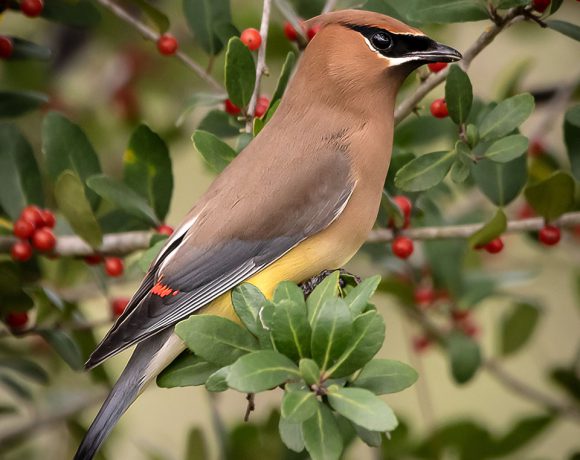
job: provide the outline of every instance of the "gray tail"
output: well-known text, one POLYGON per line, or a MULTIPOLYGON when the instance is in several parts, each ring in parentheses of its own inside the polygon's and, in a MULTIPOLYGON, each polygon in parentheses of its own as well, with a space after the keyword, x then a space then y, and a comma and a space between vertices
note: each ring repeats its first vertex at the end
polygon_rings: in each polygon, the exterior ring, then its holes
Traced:
POLYGON ((171 335, 173 328, 168 328, 145 340, 138 345, 123 372, 114 386, 87 432, 75 455, 74 460, 92 460, 98 450, 120 418, 137 397, 142 389, 148 382, 145 378, 147 368, 151 360, 171 335))

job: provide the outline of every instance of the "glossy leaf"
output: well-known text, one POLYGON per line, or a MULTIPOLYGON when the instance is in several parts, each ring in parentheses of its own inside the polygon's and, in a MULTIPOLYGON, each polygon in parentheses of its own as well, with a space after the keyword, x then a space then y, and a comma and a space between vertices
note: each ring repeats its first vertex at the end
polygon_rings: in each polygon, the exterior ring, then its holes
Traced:
POLYGON ((301 294, 301 303, 287 299, 280 300, 275 305, 271 334, 277 350, 297 362, 302 358, 310 357, 310 349, 311 329, 307 317, 307 311, 301 294))
POLYGON ((202 358, 191 353, 184 353, 179 356, 157 376, 157 386, 164 388, 192 386, 204 385, 208 377, 218 370, 219 366, 208 362, 202 358))
POLYGON ((285 59, 277 84, 276 88, 271 99, 270 105, 273 106, 277 101, 281 99, 285 91, 291 76, 296 63, 296 54, 293 52, 288 52, 285 59))
POLYGON ((372 277, 364 279, 359 285, 352 289, 344 299, 352 313, 353 317, 355 317, 364 312, 370 302, 371 297, 373 296, 381 281, 380 275, 376 275, 372 277))
POLYGON ((188 25, 194 36, 197 44, 207 53, 211 55, 216 55, 223 49, 223 44, 218 35, 218 29, 221 25, 226 24, 231 22, 231 17, 230 4, 229 0, 183 0, 183 12, 188 25))
POLYGON ((382 444, 382 432, 368 430, 354 423, 353 422, 353 426, 357 435, 359 436, 364 443, 371 447, 380 447, 382 444))
POLYGON ((0 144, 1 148, 0 161, 0 182, 2 186, 0 190, 0 207, 15 221, 24 207, 28 204, 43 205, 43 193, 41 177, 31 145, 16 126, 11 124, 0 124, 0 144))
POLYGON ((302 423, 302 434, 305 446, 312 460, 338 460, 343 450, 343 440, 337 424, 336 420, 331 411, 326 405, 318 404, 317 411, 314 416, 302 423))
POLYGON ((526 201, 533 207, 537 214, 548 220, 553 220, 573 208, 575 199, 575 184, 574 180, 569 174, 562 171, 557 171, 546 179, 538 183, 528 186, 525 190, 526 201))
POLYGON ((216 136, 208 132, 196 130, 191 138, 196 149, 203 157, 209 166, 213 171, 218 173, 225 169, 230 162, 235 158, 236 153, 231 147, 216 136))
POLYGON ((258 288, 248 283, 243 283, 232 290, 232 301, 234 309, 236 313, 244 325, 252 334, 257 335, 262 328, 259 319, 259 313, 266 301, 265 297, 258 288))
POLYGON ((290 422, 295 423, 303 422, 313 416, 317 410, 317 400, 315 395, 313 392, 304 390, 296 390, 292 391, 286 391, 284 394, 281 405, 281 416, 290 422))
POLYGON ((319 367, 314 360, 306 358, 300 360, 299 365, 299 369, 302 377, 307 385, 311 385, 316 384, 320 382, 321 372, 319 367))
POLYGON ((396 393, 401 391, 413 385, 418 380, 418 374, 413 368, 406 364, 398 361, 385 359, 374 359, 367 363, 353 382, 354 386, 366 389, 378 395, 396 393))
POLYGON ((231 366, 225 366, 216 371, 209 376, 206 381, 205 384, 206 389, 211 392, 222 392, 228 389, 227 379, 231 366))
MULTIPOLYGON (((101 169, 97 155, 88 138, 81 128, 59 113, 51 112, 44 118, 42 128, 42 149, 46 159, 47 172, 52 181, 56 182, 63 172, 67 170, 73 171, 80 178, 83 184, 90 177, 101 173, 101 169)), ((100 201, 98 195, 85 185, 83 192, 94 210, 100 201)))
POLYGON ((233 37, 229 40, 226 54, 225 73, 225 84, 229 98, 233 103, 239 107, 246 107, 250 101, 252 96, 256 79, 256 72, 254 60, 252 55, 248 48, 237 37, 233 37))
POLYGON ((426 154, 414 159, 397 171, 395 178, 395 185, 402 190, 412 192, 424 191, 437 185, 444 179, 453 163, 455 155, 455 151, 441 151, 426 154))
POLYGON ((280 417, 278 426, 280 437, 284 444, 291 450, 295 452, 302 452, 304 449, 304 441, 302 433, 302 428, 301 424, 289 422, 287 419, 280 417))
POLYGON ((243 356, 236 361, 231 367, 227 378, 228 386, 241 392, 254 393, 268 390, 292 379, 300 378, 300 374, 298 368, 290 359, 278 352, 271 350, 261 350, 243 356))
POLYGON ((452 65, 447 76, 445 88, 445 99, 449 113, 450 118, 457 124, 462 124, 466 121, 471 109, 473 98, 472 86, 469 78, 465 72, 457 65, 452 65))
POLYGON ((527 153, 529 141, 524 135, 515 134, 500 139, 492 143, 487 149, 484 154, 485 157, 491 160, 499 163, 503 163, 511 161, 527 153))
POLYGON ((481 365, 481 352, 478 344, 471 338, 460 332, 452 332, 447 339, 447 350, 449 354, 452 375, 456 383, 463 384, 471 380, 481 365))
POLYGON ((537 306, 529 303, 522 302, 516 304, 503 316, 500 331, 500 351, 503 356, 507 356, 515 353, 521 349, 529 341, 539 322, 541 311, 537 306))
POLYGON ((202 120, 198 126, 198 130, 209 132, 219 137, 224 138, 233 137, 239 135, 242 125, 234 118, 222 110, 215 109, 209 112, 202 120))
POLYGON ((431 23, 450 23, 459 22, 476 21, 488 19, 488 14, 482 2, 475 0, 408 0, 409 4, 408 18, 415 21, 431 23))
POLYGON ((478 187, 496 206, 506 206, 514 200, 519 195, 525 184, 527 179, 527 173, 526 156, 522 156, 506 163, 498 163, 485 159, 481 160, 472 166, 472 174, 478 187))
POLYGON ((345 388, 334 385, 328 389, 328 400, 333 409, 358 425, 369 430, 376 431, 391 431, 395 429, 398 424, 397 420, 391 408, 382 400, 366 389, 358 388, 345 388))
POLYGON ((92 248, 98 248, 102 242, 102 231, 94 215, 89 202, 86 197, 84 187, 81 181, 77 175, 71 171, 65 170, 56 181, 54 189, 54 194, 56 202, 60 211, 68 221, 75 233, 87 242, 92 248))
POLYGON ((340 272, 336 271, 326 277, 313 291, 307 298, 307 302, 308 318, 311 326, 316 319, 324 302, 329 299, 335 298, 338 294, 339 290, 339 280, 340 272))
POLYGON ((323 371, 332 366, 339 357, 347 348, 353 330, 352 317, 349 309, 343 299, 331 299, 325 301, 322 306, 318 315, 312 323, 312 332, 311 349, 312 357, 317 363, 323 371))
POLYGON ((482 140, 491 140, 500 138, 510 133, 517 128, 530 116, 534 109, 534 99, 532 95, 528 93, 524 93, 512 97, 502 101, 489 112, 483 119, 479 126, 480 136, 482 140))
POLYGON ((0 91, 0 118, 17 117, 38 108, 47 103, 49 99, 47 95, 41 93, 29 91, 0 91))
POLYGON ((493 218, 489 221, 485 223, 485 225, 469 237, 469 243, 472 248, 484 245, 495 239, 503 234, 507 228, 507 218, 504 212, 501 208, 498 208, 493 218))
POLYGON ((232 363, 241 356, 257 349, 257 342, 247 329, 232 321, 218 316, 201 315, 191 317, 177 324, 175 328, 176 333, 195 354, 210 362, 225 366, 232 363))
POLYGON ((48 48, 18 37, 10 37, 13 44, 13 51, 9 59, 11 60, 22 59, 33 59, 45 61, 50 59, 52 55, 52 51, 48 48))
POLYGON ((63 331, 58 329, 44 329, 38 332, 65 362, 74 370, 81 370, 83 367, 83 361, 81 353, 75 341, 63 331))
POLYGON ((580 41, 580 27, 577 25, 566 21, 558 20, 548 20, 544 22, 548 25, 548 27, 576 41, 580 41))
POLYGON ((111 203, 128 214, 141 220, 155 227, 161 223, 155 215, 154 211, 149 205, 145 199, 128 186, 106 175, 95 175, 86 180, 87 185, 103 199, 111 203))
POLYGON ((99 12, 93 3, 87 0, 80 0, 72 2, 68 0, 50 0, 45 3, 42 11, 41 16, 47 19, 67 25, 77 27, 91 27, 99 23, 101 17, 99 12))
POLYGON ((580 179, 580 105, 576 105, 568 110, 565 115, 564 126, 564 138, 571 166, 572 173, 578 182, 580 179))
POLYGON ((304 294, 302 290, 299 286, 292 282, 288 281, 283 281, 277 285, 272 298, 273 303, 276 304, 283 301, 288 301, 293 302, 297 304, 305 306, 304 294))
POLYGON ((167 146, 162 138, 145 125, 140 125, 133 133, 123 157, 123 182, 146 200, 150 207, 154 209, 157 219, 163 222, 168 212, 173 190, 173 177, 171 160, 167 146))

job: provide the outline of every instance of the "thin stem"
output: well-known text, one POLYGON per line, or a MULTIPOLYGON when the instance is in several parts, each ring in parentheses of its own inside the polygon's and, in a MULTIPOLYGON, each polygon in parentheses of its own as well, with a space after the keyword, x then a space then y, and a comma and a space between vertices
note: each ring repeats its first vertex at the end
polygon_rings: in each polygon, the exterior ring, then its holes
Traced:
MULTIPOLYGON (((96 0, 100 5, 107 9, 113 14, 119 18, 132 26, 146 38, 155 42, 159 39, 161 35, 141 21, 134 17, 121 7, 113 0, 96 0)), ((188 55, 178 50, 174 55, 179 59, 188 67, 192 70, 201 78, 214 89, 225 94, 225 92, 221 84, 216 80, 188 55)))
POLYGON ((262 21, 261 19, 260 33, 262 41, 259 49, 256 70, 256 80, 254 89, 248 108, 248 119, 246 123, 246 131, 251 134, 252 130, 252 124, 256 106, 260 91, 261 80, 266 71, 266 52, 269 26, 271 10, 272 0, 264 0, 263 4, 262 21))
POLYGON ((337 0, 327 0, 324 7, 322 11, 323 14, 333 11, 335 9, 337 2, 337 0))

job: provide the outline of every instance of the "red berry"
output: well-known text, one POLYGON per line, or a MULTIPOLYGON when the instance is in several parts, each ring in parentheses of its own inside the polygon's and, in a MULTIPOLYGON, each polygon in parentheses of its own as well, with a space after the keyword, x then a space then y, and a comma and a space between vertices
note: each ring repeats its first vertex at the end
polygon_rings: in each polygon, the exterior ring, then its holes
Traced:
POLYGON ((470 316, 471 312, 470 310, 466 309, 455 309, 451 311, 451 313, 452 319, 456 322, 460 322, 464 320, 470 316))
POLYGON ((284 24, 284 33, 288 40, 293 41, 297 41, 298 37, 298 33, 295 28, 294 28, 290 22, 286 21, 284 24))
POLYGON ((174 230, 171 226, 164 224, 162 224, 156 228, 157 233, 165 235, 170 236, 173 234, 174 230))
POLYGON ((429 68, 431 72, 435 73, 439 72, 448 66, 449 65, 445 62, 434 62, 428 64, 428 68, 429 68))
POLYGON ((14 223, 13 230, 13 234, 18 238, 25 240, 29 238, 33 235, 35 230, 35 226, 30 222, 25 220, 19 219, 14 223))
POLYGON ((393 251, 394 255, 402 259, 406 259, 412 255, 414 248, 413 241, 407 237, 401 236, 397 236, 393 241, 391 246, 393 251))
POLYGON ((14 243, 11 249, 11 253, 12 259, 16 261, 23 262, 28 261, 32 256, 33 252, 32 247, 28 241, 18 241, 14 243))
POLYGON ((267 111, 269 107, 270 102, 269 99, 263 96, 260 96, 257 101, 254 114, 255 114, 255 117, 261 118, 267 111))
POLYGON ((56 244, 56 237, 50 229, 46 228, 41 228, 35 232, 32 238, 32 243, 34 247, 39 251, 44 252, 49 252, 53 250, 56 244))
POLYGON ((549 246, 556 245, 560 241, 561 237, 561 232, 559 228, 551 225, 547 225, 539 231, 539 239, 542 244, 549 246))
POLYGON ((118 277, 122 275, 124 271, 124 265, 123 260, 117 257, 106 257, 104 260, 106 274, 111 277, 118 277))
POLYGON ((479 333, 479 327, 472 321, 468 318, 461 321, 460 321, 458 325, 465 334, 466 335, 470 337, 474 337, 478 335, 479 333))
POLYGON ((533 9, 538 12, 542 13, 547 9, 551 2, 551 0, 533 0, 533 9))
MULTIPOLYGON (((393 198, 393 200, 400 209, 404 217, 404 221, 403 228, 407 228, 410 223, 410 217, 412 209, 412 204, 409 198, 405 196, 399 195, 393 198)), ((388 226, 394 226, 391 221, 388 226)))
POLYGON ((448 116, 448 112, 447 105, 444 99, 437 99, 431 104, 430 109, 431 113, 434 117, 439 118, 444 118, 448 116))
POLYGON ((261 46, 262 40, 260 33, 257 29, 253 28, 249 28, 244 30, 241 34, 240 39, 249 50, 253 51, 257 50, 261 46))
POLYGON ((100 264, 103 260, 103 257, 99 254, 91 254, 93 255, 86 256, 85 255, 84 260, 87 265, 96 265, 100 264))
POLYGON ((41 211, 42 221, 42 226, 50 228, 54 228, 56 224, 56 219, 52 211, 48 210, 43 210, 41 211))
POLYGON ((543 144, 540 140, 534 139, 530 144, 528 150, 528 154, 533 157, 537 157, 542 155, 545 153, 545 149, 543 144))
POLYGON ((415 290, 414 295, 414 300, 417 305, 425 307, 431 305, 435 300, 435 293, 432 288, 428 287, 420 287, 415 290))
POLYGON ((241 109, 233 103, 230 99, 226 99, 224 105, 225 103, 225 110, 228 114, 233 115, 237 115, 241 113, 241 109))
POLYGON ((163 55, 169 56, 175 54, 179 46, 177 39, 172 35, 167 33, 160 36, 157 42, 157 47, 159 52, 163 55))
POLYGON ((29 17, 36 17, 38 16, 43 12, 44 4, 43 0, 22 0, 20 4, 20 8, 23 14, 29 17))
POLYGON ((14 48, 12 40, 8 37, 4 36, 0 36, 0 58, 5 59, 10 58, 13 53, 13 48, 14 48))
POLYGON ((321 29, 321 25, 320 24, 316 24, 307 30, 307 36, 309 41, 312 40, 319 31, 321 29))
POLYGON ((31 205, 23 209, 20 215, 20 219, 30 222, 32 224, 37 228, 43 225, 43 217, 40 209, 37 206, 31 205))
POLYGON ((504 244, 501 238, 497 238, 484 245, 484 249, 490 254, 494 254, 498 253, 502 251, 504 247, 504 244))
POLYGON ((5 319, 5 323, 12 329, 21 329, 26 326, 29 320, 28 312, 11 312, 6 315, 5 319))
POLYGON ((112 312, 115 317, 119 317, 125 310, 130 300, 131 299, 125 298, 115 298, 111 303, 111 308, 112 312))
POLYGON ((413 338, 413 343, 412 341, 413 348, 416 353, 420 353, 425 351, 429 348, 431 344, 431 339, 427 336, 420 336, 413 338))

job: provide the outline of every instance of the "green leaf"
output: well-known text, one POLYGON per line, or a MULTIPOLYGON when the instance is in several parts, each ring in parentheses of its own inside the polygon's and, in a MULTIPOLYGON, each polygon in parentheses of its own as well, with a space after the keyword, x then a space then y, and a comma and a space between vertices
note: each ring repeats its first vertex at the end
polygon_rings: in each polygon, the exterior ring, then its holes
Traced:
POLYGON ((353 329, 352 318, 350 310, 344 300, 340 299, 328 299, 321 306, 319 314, 315 318, 312 324, 312 334, 311 347, 312 357, 320 366, 323 371, 329 368, 346 349, 350 340, 353 329))
POLYGON ((337 360, 333 367, 326 372, 334 378, 346 377, 362 367, 381 349, 385 336, 385 325, 381 315, 374 311, 369 311, 357 317, 356 317, 353 324, 352 333, 349 339, 346 349, 337 360))
POLYGON ((231 366, 226 366, 221 368, 212 374, 208 377, 205 383, 206 389, 211 392, 222 392, 228 389, 227 377, 229 374, 231 366))
POLYGON ((528 342, 537 326, 540 315, 540 309, 535 305, 528 303, 522 302, 516 304, 502 317, 501 328, 500 352, 504 356, 512 355, 518 351, 528 342))
POLYGON ((555 421, 555 417, 551 415, 540 415, 538 416, 527 417, 517 421, 515 425, 504 435, 495 441, 491 453, 494 458, 499 457, 504 457, 511 454, 513 455, 517 451, 523 448, 530 443, 540 435, 555 421))
POLYGON ((472 339, 460 332, 452 332, 447 339, 447 350, 449 354, 452 375, 456 383, 461 384, 467 383, 475 374, 480 366, 482 360, 479 345, 472 339))
POLYGON ((194 35, 197 43, 205 52, 211 55, 217 55, 224 46, 218 35, 218 29, 220 25, 231 23, 231 17, 230 4, 229 0, 183 0, 183 13, 190 29, 194 35))
POLYGON ((355 386, 369 390, 378 395, 383 394, 389 394, 399 392, 413 385, 418 380, 418 374, 413 368, 406 364, 398 361, 385 359, 374 359, 366 364, 353 382, 355 386))
POLYGON ((568 153, 568 157, 570 161, 572 173, 577 180, 580 181, 580 105, 576 105, 568 110, 565 115, 564 126, 564 138, 568 153))
POLYGON ((2 186, 0 190, 0 206, 9 216, 13 220, 18 219, 21 211, 28 204, 43 205, 43 191, 40 173, 32 148, 26 139, 15 125, 9 124, 0 124, 0 144, 1 148, 0 159, 0 182, 2 186))
POLYGON ((0 387, 3 386, 5 387, 16 396, 21 399, 31 401, 33 396, 29 388, 18 380, 9 375, 5 374, 0 374, 0 387))
POLYGON ((558 20, 546 20, 545 22, 548 27, 576 41, 580 41, 580 28, 578 25, 564 21, 558 20))
POLYGON ((143 197, 128 186, 106 175, 96 175, 87 179, 86 184, 101 197, 124 211, 128 214, 154 227, 159 225, 160 223, 156 216, 154 211, 143 197))
POLYGON ((51 49, 17 37, 10 37, 14 46, 12 54, 9 59, 11 60, 24 59, 34 59, 46 61, 50 59, 52 55, 51 49))
POLYGON ((526 187, 525 192, 525 196, 528 203, 533 207, 537 214, 543 217, 549 221, 557 218, 564 213, 572 209, 574 205, 575 197, 575 184, 574 180, 569 174, 562 171, 556 171, 548 178, 538 183, 526 187))
POLYGON ((556 13, 560 8, 563 2, 563 0, 552 0, 551 3, 550 11, 550 15, 552 15, 556 13))
POLYGON ((221 138, 233 137, 239 135, 242 125, 237 120, 227 113, 222 110, 212 110, 204 117, 198 126, 198 130, 209 132, 221 138))
POLYGON ((196 130, 191 138, 196 149, 203 157, 212 170, 218 173, 222 171, 236 156, 236 152, 231 147, 216 136, 207 132, 196 130))
POLYGON ((210 363, 200 357, 186 351, 179 356, 157 376, 156 382, 159 387, 166 388, 204 385, 209 376, 219 369, 218 365, 210 363))
POLYGON ((364 443, 371 447, 380 447, 382 444, 382 432, 368 430, 354 423, 352 423, 356 433, 361 439, 364 443))
POLYGON ((487 159, 481 160, 472 166, 472 174, 477 185, 484 194, 497 206, 506 206, 514 200, 519 195, 525 184, 527 179, 527 159, 525 155, 506 163, 497 163, 487 159))
POLYGON ((445 90, 445 99, 448 109, 450 118, 458 125, 465 123, 470 112, 473 99, 472 85, 468 76, 458 65, 451 65, 446 81, 445 90))
POLYGON ((232 321, 218 316, 202 315, 198 316, 192 316, 188 319, 177 324, 175 328, 176 333, 194 353, 210 362, 225 366, 232 363, 241 356, 257 349, 257 342, 247 329, 232 321))
POLYGON ((50 0, 45 3, 41 15, 46 19, 76 27, 90 27, 96 25, 100 20, 100 14, 96 7, 90 1, 86 0, 71 1, 69 0, 50 0))
POLYGON ((224 100, 224 96, 220 94, 206 93, 194 93, 190 98, 186 100, 184 104, 184 108, 176 122, 176 126, 181 126, 189 113, 199 107, 203 107, 212 106, 219 104, 223 104, 224 100))
POLYGON ((301 288, 297 285, 289 281, 284 281, 278 284, 274 292, 272 300, 275 305, 285 300, 290 301, 305 307, 306 305, 303 292, 301 288))
POLYGON ((484 153, 485 157, 491 160, 499 163, 503 163, 511 161, 519 157, 527 152, 529 141, 524 135, 515 134, 500 139, 494 142, 488 147, 484 153))
POLYGON ((336 420, 331 411, 326 405, 318 404, 317 411, 314 416, 302 423, 302 434, 305 446, 312 460, 338 460, 343 450, 343 440, 337 424, 336 420))
POLYGON ((138 261, 139 267, 143 273, 146 273, 155 259, 156 259, 159 254, 161 250, 165 245, 167 238, 165 238, 159 241, 158 241, 152 246, 147 249, 142 255, 138 261))
POLYGON ((368 390, 360 388, 345 388, 334 385, 329 387, 327 396, 330 404, 334 410, 363 428, 374 431, 392 431, 397 427, 398 422, 391 408, 383 401, 368 390))
POLYGON ((269 106, 273 106, 277 101, 281 99, 285 91, 291 76, 296 63, 296 54, 292 51, 287 54, 274 92, 269 106))
POLYGON ((355 317, 364 312, 368 305, 372 296, 373 296, 381 281, 380 275, 376 275, 362 281, 359 285, 352 289, 344 299, 351 311, 354 318, 355 317))
POLYGON ((234 309, 243 324, 252 334, 257 335, 262 328, 259 318, 259 313, 266 301, 265 297, 258 288, 248 283, 243 283, 232 290, 232 301, 234 309))
POLYGON ((229 40, 226 54, 225 71, 225 85, 230 100, 237 106, 242 108, 247 106, 252 96, 256 79, 256 72, 254 60, 252 55, 248 48, 244 45, 238 37, 233 37, 229 40))
POLYGON ((488 14, 483 3, 477 0, 408 0, 409 4, 408 14, 408 18, 414 21, 430 23, 450 23, 459 22, 476 21, 488 19, 488 14))
POLYGON ((227 380, 229 386, 241 392, 251 393, 255 393, 271 389, 288 381, 293 379, 300 378, 300 374, 297 366, 287 357, 273 350, 261 350, 243 356, 236 361, 231 367, 227 380))
POLYGON ((162 138, 145 125, 140 125, 133 133, 123 157, 123 182, 148 202, 150 207, 155 210, 155 214, 160 221, 164 221, 169 209, 173 188, 173 181, 172 166, 168 148, 162 138))
POLYGON ((0 91, 0 118, 13 117, 17 117, 30 111, 34 110, 47 103, 49 99, 47 95, 41 93, 29 91, 0 91))
POLYGON ((47 329, 39 331, 39 335, 41 335, 62 359, 74 370, 81 370, 83 367, 83 361, 81 353, 75 341, 68 335, 64 331, 56 329, 47 329))
POLYGON ((450 171, 450 176, 453 182, 458 184, 462 183, 469 177, 470 171, 470 165, 466 162, 459 159, 456 159, 453 164, 450 171))
POLYGON ((507 228, 507 218, 504 212, 501 208, 498 208, 493 218, 482 227, 469 237, 469 245, 473 248, 487 244, 504 233, 507 228))
POLYGON ((279 431, 280 437, 284 444, 291 450, 295 452, 302 452, 304 449, 304 440, 302 434, 302 429, 301 424, 293 423, 290 422, 286 419, 280 417, 279 422, 279 431))
MULTIPOLYGON (((63 172, 67 170, 73 171, 84 184, 90 176, 101 174, 101 169, 97 155, 85 133, 76 125, 60 114, 55 112, 51 112, 43 119, 42 132, 42 149, 46 158, 47 172, 52 181, 56 182, 63 172)), ((100 197, 85 185, 84 192, 92 208, 96 209, 100 197)))
POLYGON ((493 140, 504 136, 510 133, 518 127, 530 116, 534 109, 534 99, 532 95, 528 93, 524 93, 512 97, 502 101, 489 112, 484 118, 479 126, 480 136, 482 140, 493 140))
POLYGON ((0 357, 0 371, 6 369, 13 371, 21 376, 37 383, 45 385, 49 383, 49 377, 46 371, 40 366, 33 361, 18 357, 11 357, 7 356, 5 357, 0 357))
POLYGON ((299 369, 302 377, 308 386, 320 383, 321 371, 319 367, 314 360, 306 358, 300 360, 299 365, 299 369))
MULTIPOLYGON (((277 350, 297 362, 302 358, 310 357, 310 349, 311 329, 307 317, 307 312, 305 303, 304 303, 301 290, 297 288, 300 292, 302 302, 298 303, 292 300, 285 299, 278 301, 275 305, 273 320, 273 324, 271 328, 271 333, 277 350)), ((279 293, 280 285, 275 292, 279 293)))
POLYGON ((202 430, 199 428, 192 428, 189 432, 187 440, 187 446, 185 455, 184 460, 205 460, 209 457, 208 448, 204 438, 202 430))
POLYGON ((144 14, 155 27, 160 34, 167 32, 170 26, 170 22, 168 17, 161 11, 156 7, 152 5, 145 0, 130 0, 134 3, 136 3, 144 14))
POLYGON ((408 163, 397 171, 395 178, 395 186, 402 190, 412 192, 424 191, 437 185, 443 180, 449 171, 454 160, 455 155, 455 151, 441 151, 426 154, 418 157, 408 163))
POLYGON ((102 242, 102 234, 101 229, 94 215, 89 202, 85 195, 85 190, 81 181, 77 175, 71 171, 65 170, 56 181, 54 189, 55 200, 60 211, 68 221, 75 233, 87 242, 92 248, 98 248, 102 242))
POLYGON ((281 416, 290 422, 295 423, 303 422, 313 416, 317 410, 317 400, 315 395, 313 392, 304 390, 296 390, 292 391, 286 391, 282 400, 281 407, 281 416))
POLYGON ((328 299, 335 298, 338 296, 339 288, 339 280, 340 272, 336 271, 326 277, 313 291, 308 297, 307 301, 308 319, 311 326, 316 319, 324 302, 328 299))

